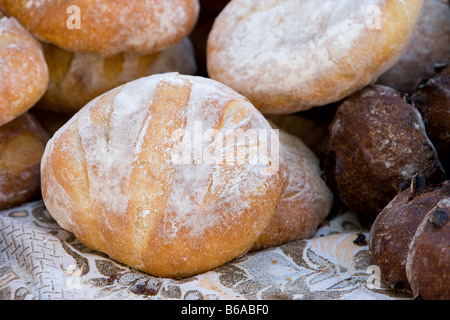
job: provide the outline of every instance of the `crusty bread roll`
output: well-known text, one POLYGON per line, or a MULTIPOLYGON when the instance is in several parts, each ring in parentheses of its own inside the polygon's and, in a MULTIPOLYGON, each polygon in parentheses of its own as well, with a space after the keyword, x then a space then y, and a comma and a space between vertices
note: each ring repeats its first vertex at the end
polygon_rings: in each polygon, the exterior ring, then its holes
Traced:
POLYGON ((25 113, 8 123, 0 127, 0 210, 17 205, 29 200, 39 195, 40 191, 40 163, 43 152, 48 139, 48 135, 37 121, 32 115, 25 113))
POLYGON ((44 51, 50 74, 50 80, 47 91, 38 104, 38 108, 68 114, 73 114, 94 98, 118 86, 141 77, 157 73, 176 72, 183 74, 194 74, 196 70, 196 62, 190 39, 186 38, 170 48, 163 51, 145 55, 130 53, 121 53, 108 58, 92 53, 73 53, 49 44, 44 45, 44 51))
POLYGON ((278 139, 259 139, 259 149, 255 138, 237 144, 238 158, 227 158, 235 152, 233 133, 246 132, 272 133, 271 126, 248 100, 222 84, 210 79, 169 73, 150 76, 130 82, 96 98, 83 108, 56 133, 47 145, 42 162, 42 194, 48 211, 62 227, 74 233, 79 240, 93 249, 105 252, 118 261, 157 276, 170 277, 185 277, 209 270, 247 252, 270 220, 280 199, 285 180, 285 171, 278 139), (212 161, 210 157, 203 157, 209 152, 217 156, 226 155, 226 162, 212 161), (242 161, 249 154, 253 161, 242 161), (193 156, 189 147, 192 140, 193 156))
POLYGON ((337 1, 293 0, 233 0, 224 9, 216 20, 209 37, 207 59, 209 76, 233 88, 245 96, 262 112, 266 114, 290 113, 336 102, 376 80, 379 76, 397 62, 406 47, 423 4, 423 0, 398 1, 394 0, 363 0, 359 1, 341 0, 337 1))
POLYGON ((268 225, 259 236, 252 248, 254 250, 258 250, 283 244, 292 241, 310 238, 328 215, 333 205, 333 195, 322 178, 318 158, 299 138, 280 129, 279 133, 281 146, 285 160, 287 176, 287 181, 279 203, 273 216, 268 225))
POLYGON ((440 162, 435 148, 427 135, 423 120, 418 110, 406 101, 408 100, 394 89, 380 85, 373 85, 361 90, 345 100, 339 107, 330 126, 330 136, 327 157, 324 167, 329 185, 334 192, 339 195, 340 200, 352 210, 371 221, 373 221, 380 212, 395 196, 403 183, 408 183, 417 173, 425 178, 427 183, 439 183, 445 179, 444 171, 440 162))
POLYGON ((198 0, 137 0, 133 1, 123 0, 112 1, 108 0, 37 1, 29 0, 24 1, 8 0, 0 0, 0 7, 6 15, 15 17, 30 31, 42 41, 51 43, 72 52, 91 52, 106 56, 112 56, 124 51, 145 54, 159 51, 169 47, 180 41, 190 33, 197 19, 199 7, 198 0))
POLYGON ((4 17, 0 19, 0 126, 14 119, 28 110, 38 101, 45 92, 48 82, 48 71, 41 47, 37 40, 28 32, 13 18, 4 17))
MULTIPOLYGON (((395 196, 393 200, 382 210, 375 220, 371 228, 369 244, 369 254, 372 264, 376 265, 380 268, 382 280, 389 286, 393 288, 405 290, 411 290, 405 267, 412 240, 415 236, 417 229, 429 211, 433 209, 442 199, 450 196, 450 183, 446 182, 436 185, 427 185, 423 182, 423 178, 417 176, 411 180, 410 186, 395 196)), ((423 269, 423 277, 428 272, 423 269)), ((435 262, 439 260, 438 259, 429 260, 435 262)))
POLYGON ((431 77, 435 75, 434 66, 438 64, 450 63, 450 11, 446 0, 425 0, 423 10, 419 18, 410 43, 406 51, 402 56, 397 64, 380 76, 377 82, 407 93, 412 94, 422 79, 431 77))
POLYGON ((418 227, 416 232, 411 242, 406 262, 406 272, 414 297, 423 300, 450 300, 450 259, 449 255, 450 235, 450 190, 437 204, 433 209, 428 212, 418 227))

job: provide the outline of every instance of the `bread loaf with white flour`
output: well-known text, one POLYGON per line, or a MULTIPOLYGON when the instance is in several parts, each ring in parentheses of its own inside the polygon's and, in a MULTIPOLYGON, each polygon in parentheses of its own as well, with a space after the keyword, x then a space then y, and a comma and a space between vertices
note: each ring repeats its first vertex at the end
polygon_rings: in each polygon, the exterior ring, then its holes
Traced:
POLYGON ((357 1, 341 0, 337 1, 293 0, 234 0, 229 3, 217 18, 208 39, 207 65, 209 76, 229 86, 245 96, 264 114, 276 114, 291 113, 329 104, 338 101, 373 82, 384 72, 396 63, 406 48, 423 4, 423 0, 402 1, 398 0, 365 0, 357 1))
POLYGON ((231 89, 211 79, 169 73, 138 79, 110 91, 90 102, 53 136, 46 148, 42 163, 42 190, 44 202, 50 213, 62 227, 74 233, 79 240, 91 248, 104 252, 118 261, 157 276, 170 277, 184 277, 207 271, 247 252, 273 216, 285 185, 285 171, 278 139, 267 139, 260 150, 262 139, 248 139, 240 144, 228 143, 228 132, 253 130, 265 134, 273 131, 270 125, 249 101, 231 89), (196 156, 196 150, 191 158, 182 152, 191 140, 188 132, 194 136, 200 126, 211 134, 202 138, 200 146, 202 150, 213 150, 217 156, 241 150, 238 156, 252 156, 253 161, 239 161, 238 157, 222 162, 196 156))

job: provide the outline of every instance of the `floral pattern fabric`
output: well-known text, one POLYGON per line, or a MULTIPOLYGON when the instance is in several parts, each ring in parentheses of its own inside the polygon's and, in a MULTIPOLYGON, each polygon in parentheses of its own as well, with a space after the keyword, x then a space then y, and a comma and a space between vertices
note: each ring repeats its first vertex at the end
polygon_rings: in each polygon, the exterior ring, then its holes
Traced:
POLYGON ((391 290, 374 278, 368 254, 368 244, 369 230, 361 226, 356 216, 350 212, 342 212, 335 214, 322 224, 312 239, 292 242, 281 246, 247 254, 211 271, 190 278, 178 280, 153 277, 110 259, 105 254, 93 251, 82 244, 69 232, 63 229, 51 218, 42 201, 37 201, 18 207, 0 212, 0 300, 17 300, 24 299, 47 300, 114 299, 182 299, 237 300, 348 299, 360 300, 399 299, 412 299, 410 294, 391 290))

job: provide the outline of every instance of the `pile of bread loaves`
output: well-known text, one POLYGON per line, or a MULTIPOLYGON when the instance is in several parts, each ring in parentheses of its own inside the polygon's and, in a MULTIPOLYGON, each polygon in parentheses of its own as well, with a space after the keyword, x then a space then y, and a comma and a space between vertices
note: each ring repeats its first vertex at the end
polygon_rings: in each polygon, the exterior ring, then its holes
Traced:
POLYGON ((179 278, 206 272, 246 253, 313 236, 335 205, 345 205, 371 224, 370 255, 389 285, 410 290, 419 298, 450 298, 450 233, 447 222, 450 211, 450 193, 446 173, 450 173, 450 69, 450 10, 445 0, 345 0, 325 1, 303 0, 239 0, 225 1, 171 0, 97 1, 0 0, 0 85, 0 207, 7 208, 41 196, 49 212, 62 227, 72 232, 81 242, 121 262, 155 276, 179 278), (420 215, 410 208, 421 199, 428 205, 420 205, 420 215), (79 26, 71 27, 67 19, 79 19, 79 26))

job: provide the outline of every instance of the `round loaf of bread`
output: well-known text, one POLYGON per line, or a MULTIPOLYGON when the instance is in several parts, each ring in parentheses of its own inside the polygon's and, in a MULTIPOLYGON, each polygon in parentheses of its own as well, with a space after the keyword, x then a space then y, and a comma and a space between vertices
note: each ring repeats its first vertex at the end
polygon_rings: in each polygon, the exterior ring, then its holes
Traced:
POLYGON ((170 277, 185 277, 209 270, 247 252, 270 221, 284 189, 285 173, 278 139, 267 121, 249 101, 231 89, 211 79, 168 73, 141 78, 114 89, 95 99, 85 106, 60 129, 47 144, 42 163, 42 195, 49 212, 62 227, 72 232, 84 244, 130 266, 157 276, 170 277))
POLYGON ((328 182, 334 192, 339 195, 340 200, 352 210, 373 221, 379 213, 395 196, 403 183, 408 183, 416 174, 420 174, 429 184, 443 181, 445 176, 435 148, 427 135, 424 123, 418 110, 408 103, 402 95, 394 89, 379 85, 373 85, 361 90, 345 100, 339 107, 330 128, 330 136, 326 161, 324 166, 328 182))
POLYGON ((49 136, 34 117, 27 112, 8 123, 0 127, 0 210, 17 205, 36 197, 40 194, 40 164, 42 155, 49 136))
POLYGON ((13 18, 4 17, 0 19, 0 126, 14 119, 27 111, 41 98, 45 91, 48 83, 48 71, 41 46, 38 41, 13 18))
POLYGON ((197 19, 199 8, 198 0, 138 0, 134 1, 124 0, 99 0, 95 1, 85 0, 61 1, 7 0, 0 0, 0 7, 7 15, 15 17, 30 31, 42 41, 51 43, 72 52, 91 52, 106 56, 112 56, 122 52, 132 52, 144 54, 160 51, 171 46, 180 41, 190 33, 197 19))
POLYGON ((318 226, 322 223, 329 213, 333 205, 333 195, 324 181, 321 177, 321 171, 318 157, 298 138, 280 129, 279 133, 280 141, 286 167, 287 177, 287 181, 279 203, 273 217, 266 228, 262 232, 253 246, 253 250, 258 250, 283 244, 291 241, 298 240, 307 239, 313 236, 318 226))
POLYGON ((359 1, 341 0, 337 1, 293 0, 233 0, 228 4, 215 21, 208 40, 207 64, 209 76, 233 88, 248 98, 262 112, 268 114, 290 113, 328 104, 340 100, 354 92, 375 81, 379 76, 397 62, 406 47, 423 4, 422 0, 399 1, 395 0, 365 0, 359 1))
POLYGON ((434 76, 434 65, 440 64, 450 63, 450 12, 446 0, 425 0, 423 9, 417 23, 409 45, 406 51, 395 65, 380 77, 377 82, 381 84, 389 86, 397 90, 413 94, 415 89, 419 84, 422 79, 434 76))
POLYGON ((106 58, 94 53, 73 53, 49 44, 44 44, 44 52, 50 75, 50 80, 47 91, 38 104, 38 108, 72 115, 94 98, 120 85, 133 80, 156 73, 177 72, 184 74, 194 74, 196 70, 196 62, 190 39, 186 38, 170 48, 163 51, 144 55, 132 53, 122 53, 106 58))

